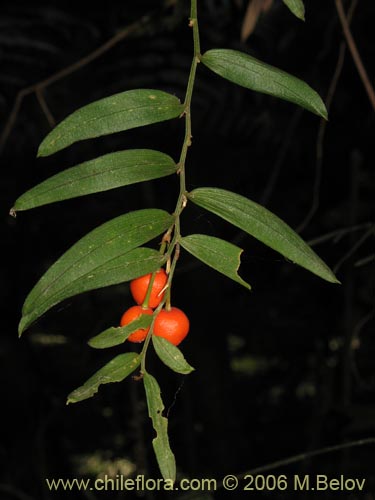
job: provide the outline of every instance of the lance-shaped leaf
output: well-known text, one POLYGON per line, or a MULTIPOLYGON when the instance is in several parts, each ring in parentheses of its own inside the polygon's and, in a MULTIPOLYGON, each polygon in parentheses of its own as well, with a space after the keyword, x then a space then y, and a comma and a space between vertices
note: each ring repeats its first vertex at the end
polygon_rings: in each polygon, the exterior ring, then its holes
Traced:
POLYGON ((305 8, 304 4, 302 0, 283 0, 284 3, 295 16, 300 19, 304 21, 305 19, 305 8))
POLYGON ((181 238, 180 242, 181 246, 194 256, 209 266, 228 277, 249 289, 251 288, 249 284, 244 281, 237 273, 240 265, 240 256, 243 251, 242 249, 231 243, 215 237, 199 234, 194 234, 181 238))
POLYGON ((39 147, 38 156, 48 156, 78 141, 122 131, 171 119, 178 117, 183 111, 183 106, 177 97, 162 91, 150 89, 138 89, 127 91, 110 96, 91 103, 75 111, 61 122, 48 134, 39 147))
POLYGON ((138 247, 155 237, 159 235, 173 224, 174 217, 162 210, 156 209, 146 209, 129 213, 118 217, 96 228, 76 243, 51 266, 31 291, 25 301, 22 312, 23 316, 20 323, 19 330, 20 334, 34 321, 54 305, 69 297, 89 290, 123 282, 158 269, 163 262, 163 257, 157 252, 151 249, 138 247))
POLYGON ((23 313, 19 326, 19 335, 38 318, 52 307, 57 304, 68 298, 84 292, 129 281, 145 274, 151 273, 155 271, 165 264, 165 259, 158 251, 148 248, 140 247, 115 258, 85 274, 74 278, 72 282, 63 287, 53 287, 53 293, 50 288, 46 294, 39 296, 28 313, 23 313))
POLYGON ((327 281, 334 283, 339 283, 331 270, 303 240, 299 235, 277 216, 262 206, 238 194, 222 189, 208 187, 195 189, 187 197, 196 204, 214 213, 243 230, 292 261, 327 281))
POLYGON ((206 52, 201 58, 201 62, 214 72, 226 79, 239 85, 255 91, 271 95, 296 104, 326 119, 327 119, 327 110, 320 96, 307 84, 303 81, 283 71, 258 60, 251 56, 241 52, 229 49, 214 49, 206 52))
POLYGON ((123 151, 107 154, 101 157, 83 163, 57 174, 29 190, 17 199, 12 210, 12 213, 33 208, 51 203, 120 187, 167 176, 176 172, 177 166, 170 156, 158 151, 140 149, 123 151))
POLYGON ((170 368, 174 371, 178 373, 186 375, 194 371, 194 368, 188 364, 183 355, 181 351, 177 347, 167 340, 159 336, 153 335, 152 337, 153 345, 158 356, 164 364, 170 368))
POLYGON ((143 314, 134 320, 129 324, 123 327, 112 327, 102 332, 94 337, 90 339, 88 343, 91 347, 99 349, 107 348, 121 344, 128 338, 130 334, 139 329, 144 329, 150 327, 153 317, 150 315, 143 314))
POLYGON ((120 382, 123 380, 135 370, 140 363, 140 355, 136 353, 127 353, 118 355, 100 369, 81 386, 70 393, 67 399, 67 404, 71 403, 75 403, 89 398, 96 394, 100 385, 109 383, 120 382))
POLYGON ((156 432, 156 436, 152 441, 154 450, 162 476, 166 480, 170 480, 174 482, 176 477, 176 465, 174 455, 170 447, 168 435, 168 419, 162 415, 164 407, 161 397, 160 388, 156 380, 152 375, 145 373, 143 378, 149 414, 150 418, 152 419, 153 427, 156 432))

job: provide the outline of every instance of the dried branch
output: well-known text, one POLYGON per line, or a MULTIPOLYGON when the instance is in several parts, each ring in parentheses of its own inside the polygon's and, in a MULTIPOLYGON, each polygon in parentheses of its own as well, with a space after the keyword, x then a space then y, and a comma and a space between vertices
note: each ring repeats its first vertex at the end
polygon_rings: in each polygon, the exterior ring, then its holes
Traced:
MULTIPOLYGON (((315 176, 314 181, 312 203, 308 212, 301 224, 297 227, 296 232, 301 233, 308 225, 318 209, 320 201, 320 190, 322 174, 324 146, 324 140, 327 124, 326 120, 322 119, 320 123, 317 139, 316 148, 315 176)), ((342 71, 346 53, 347 45, 345 41, 342 41, 339 48, 339 52, 333 76, 330 83, 326 99, 326 107, 329 112, 337 87, 342 71)), ((358 0, 352 0, 351 4, 348 11, 347 20, 348 26, 351 21, 358 3, 358 0)))
POLYGON ((345 15, 342 0, 335 0, 336 7, 337 11, 343 30, 344 35, 355 65, 367 93, 372 106, 375 112, 375 93, 363 63, 350 29, 349 23, 349 19, 345 15))
POLYGON ((362 236, 349 250, 338 262, 333 268, 333 272, 336 274, 340 267, 360 248, 371 235, 375 234, 375 225, 372 225, 362 236))
POLYGON ((373 223, 369 222, 365 223, 351 226, 335 230, 323 235, 307 241, 310 246, 314 246, 323 243, 332 239, 335 244, 344 236, 356 231, 363 230, 367 230, 373 227, 373 223))
POLYGON ((366 445, 375 445, 375 438, 374 437, 353 441, 337 445, 330 446, 309 452, 303 453, 262 466, 255 468, 240 475, 235 477, 240 479, 245 477, 247 475, 253 475, 276 469, 294 463, 302 461, 318 456, 350 448, 355 447, 366 445))
POLYGON ((143 28, 151 21, 151 15, 147 15, 126 27, 117 33, 103 44, 87 55, 50 76, 38 82, 19 91, 16 97, 11 111, 0 137, 0 156, 3 151, 9 136, 13 129, 21 106, 24 98, 29 95, 35 93, 43 112, 46 116, 49 123, 52 127, 55 121, 52 114, 49 109, 43 95, 43 91, 52 84, 64 78, 78 70, 84 67, 104 54, 115 46, 121 41, 143 28))
POLYGON ((49 108, 45 99, 43 90, 40 88, 38 88, 35 93, 38 100, 40 106, 45 115, 48 122, 51 128, 55 127, 56 121, 51 112, 49 108))

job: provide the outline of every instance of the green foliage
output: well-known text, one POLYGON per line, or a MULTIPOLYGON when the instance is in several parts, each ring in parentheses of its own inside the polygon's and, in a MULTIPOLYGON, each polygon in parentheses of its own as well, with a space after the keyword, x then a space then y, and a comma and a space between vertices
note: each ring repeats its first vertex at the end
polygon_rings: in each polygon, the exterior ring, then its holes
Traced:
MULTIPOLYGON (((173 275, 178 259, 180 246, 209 266, 250 290, 250 286, 238 275, 242 250, 233 244, 215 237, 199 234, 181 236, 180 216, 189 200, 201 207, 208 210, 251 235, 289 259, 329 282, 339 283, 332 271, 286 223, 260 205, 238 194, 215 188, 198 188, 187 194, 185 184, 185 162, 191 139, 191 100, 199 61, 220 76, 243 87, 292 102, 326 119, 327 109, 318 94, 303 81, 246 54, 230 49, 212 49, 201 55, 197 15, 197 0, 191 0, 191 25, 193 29, 194 51, 184 104, 176 97, 160 90, 140 89, 126 91, 91 103, 72 113, 49 133, 39 147, 38 156, 48 156, 82 140, 94 138, 183 116, 185 123, 185 137, 178 164, 163 152, 144 149, 113 152, 70 168, 44 181, 18 198, 11 213, 94 193, 175 174, 180 175, 180 191, 173 215, 159 209, 139 210, 122 215, 101 225, 82 238, 60 257, 40 279, 26 298, 19 327, 20 334, 44 313, 65 299, 87 291, 124 282, 155 271, 168 262, 168 284, 165 296, 153 315, 143 315, 124 327, 111 327, 91 339, 88 344, 94 348, 103 349, 124 343, 132 332, 140 328, 150 328, 140 354, 124 353, 114 358, 68 396, 68 403, 81 401, 94 395, 102 384, 122 381, 140 365, 150 417, 156 434, 152 445, 163 477, 175 482, 176 472, 175 459, 170 447, 168 435, 168 420, 163 414, 164 407, 157 380, 146 371, 146 353, 151 339, 156 352, 162 362, 177 373, 187 374, 195 370, 187 362, 179 349, 166 340, 153 335, 153 321, 164 304, 170 305, 170 293, 173 275), (162 235, 160 251, 141 246, 162 235)), ((296 17, 304 19, 304 6, 301 0, 283 0, 296 17)), ((151 279, 148 294, 153 284, 151 279)))
POLYGON ((201 62, 215 73, 232 82, 249 89, 274 96, 294 103, 326 119, 327 119, 327 111, 325 106, 319 95, 307 84, 303 81, 283 71, 258 60, 251 56, 241 52, 229 49, 214 49, 206 52, 201 58, 201 62))
POLYGON ((153 209, 136 211, 120 216, 96 228, 70 248, 44 275, 35 286, 27 297, 22 310, 23 316, 20 323, 19 330, 20 334, 34 321, 53 306, 65 299, 83 292, 123 282, 158 269, 163 263, 164 257, 154 250, 146 248, 136 248, 161 234, 173 223, 173 217, 163 210, 153 209))
POLYGON ((88 161, 59 173, 34 187, 17 199, 12 210, 14 212, 25 210, 52 203, 72 198, 90 194, 167 176, 176 172, 177 166, 171 157, 158 151, 138 149, 110 153, 96 159, 88 161))
POLYGON ((98 349, 102 349, 112 347, 123 343, 130 335, 130 334, 139 329, 144 329, 150 327, 153 319, 151 315, 143 314, 137 318, 129 324, 123 327, 112 327, 102 332, 96 336, 90 339, 88 343, 91 347, 98 349))
POLYGON ((198 205, 212 212, 251 235, 287 258, 327 281, 334 283, 339 282, 330 269, 302 239, 299 235, 292 230, 289 226, 275 215, 260 205, 238 194, 222 189, 208 187, 195 189, 188 195, 189 199, 198 205))
POLYGON ((75 111, 53 129, 42 142, 38 151, 38 156, 47 156, 57 152, 78 141, 89 139, 167 120, 178 117, 183 112, 183 107, 178 99, 174 96, 158 90, 138 89, 119 93, 91 103, 75 111))
POLYGON ((118 355, 100 369, 81 386, 70 393, 67 399, 67 404, 79 402, 89 398, 96 394, 100 385, 109 383, 120 382, 126 378, 129 375, 139 366, 141 359, 139 355, 135 353, 126 353, 118 355))
POLYGON ((295 16, 300 19, 304 21, 305 19, 305 8, 304 4, 302 0, 283 0, 284 3, 295 16))
POLYGON ((158 336, 152 336, 153 345, 157 354, 163 363, 174 371, 178 373, 186 375, 194 371, 194 368, 187 363, 183 355, 179 349, 167 340, 158 336))
POLYGON ((198 234, 194 234, 181 238, 180 242, 181 246, 194 256, 209 266, 247 288, 250 289, 250 285, 243 280, 237 273, 240 265, 240 256, 243 250, 233 244, 218 238, 210 236, 198 234))
POLYGON ((165 480, 169 479, 174 482, 176 478, 176 465, 174 455, 170 447, 168 435, 168 422, 167 418, 163 416, 164 406, 161 397, 160 388, 156 380, 152 375, 145 373, 143 378, 149 414, 150 418, 151 418, 156 435, 152 442, 154 450, 162 476, 165 480))

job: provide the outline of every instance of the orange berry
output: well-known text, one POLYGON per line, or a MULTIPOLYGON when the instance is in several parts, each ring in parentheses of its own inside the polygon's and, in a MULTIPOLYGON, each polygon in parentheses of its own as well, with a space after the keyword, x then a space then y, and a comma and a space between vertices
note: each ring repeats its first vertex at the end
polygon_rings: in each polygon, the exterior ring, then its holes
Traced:
MULTIPOLYGON (((156 308, 160 303, 165 293, 161 293, 167 282, 168 277, 164 269, 159 269, 156 273, 152 287, 149 301, 148 306, 152 308, 156 308)), ((133 297, 136 303, 140 305, 144 302, 152 274, 151 273, 146 275, 142 276, 131 281, 130 286, 130 290, 133 297)))
POLYGON ((159 336, 164 338, 176 346, 179 345, 188 334, 190 325, 189 320, 185 313, 180 309, 172 306, 170 310, 162 309, 155 318, 154 329, 153 331, 154 335, 159 336))
MULTIPOLYGON (((153 313, 152 309, 148 308, 143 308, 140 306, 131 306, 122 316, 120 322, 120 326, 125 326, 129 324, 133 321, 138 318, 143 314, 152 315, 153 313)), ((138 343, 144 341, 150 328, 140 328, 132 333, 127 340, 131 342, 138 343)))

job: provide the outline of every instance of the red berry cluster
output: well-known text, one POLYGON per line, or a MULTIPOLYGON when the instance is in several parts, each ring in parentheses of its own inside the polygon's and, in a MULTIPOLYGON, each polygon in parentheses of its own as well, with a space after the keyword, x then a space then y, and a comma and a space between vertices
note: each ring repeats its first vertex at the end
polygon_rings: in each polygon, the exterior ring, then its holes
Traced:
MULTIPOLYGON (((156 273, 153 283, 148 303, 148 307, 143 307, 143 303, 145 299, 152 274, 148 274, 132 280, 130 284, 130 291, 137 305, 130 307, 122 316, 120 322, 120 326, 126 326, 143 314, 152 315, 153 309, 157 307, 163 299, 168 278, 164 269, 159 269, 156 273)), ((189 319, 183 311, 176 307, 172 307, 169 309, 162 309, 157 315, 154 322, 153 334, 166 339, 174 345, 179 345, 189 332, 189 319)), ((150 328, 141 328, 132 333, 128 338, 128 341, 138 343, 144 341, 150 328)))

